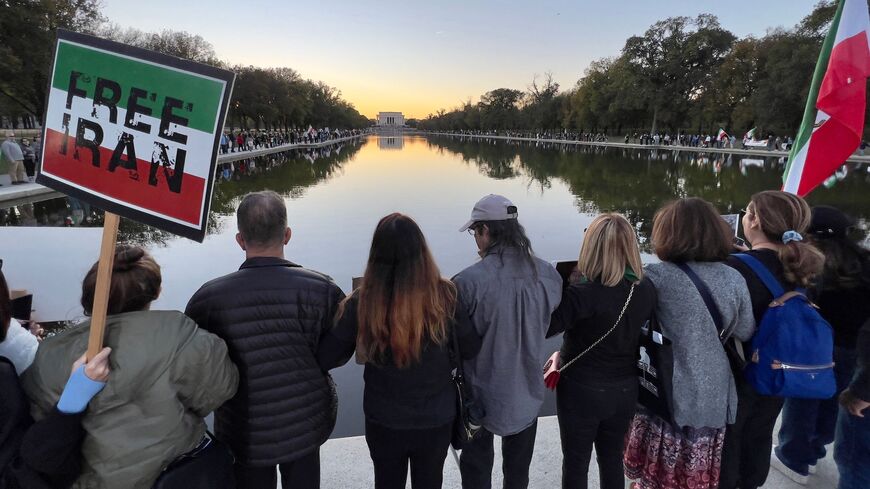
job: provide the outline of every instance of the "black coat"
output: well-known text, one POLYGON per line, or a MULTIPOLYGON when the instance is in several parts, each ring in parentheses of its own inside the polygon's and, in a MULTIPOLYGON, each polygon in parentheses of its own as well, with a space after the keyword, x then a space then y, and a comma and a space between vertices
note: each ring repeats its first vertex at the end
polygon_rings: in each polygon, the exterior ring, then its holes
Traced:
POLYGON ((21 387, 14 367, 5 357, 0 357, 0 489, 56 489, 70 487, 78 476, 80 468, 81 443, 85 433, 81 425, 83 414, 62 414, 55 409, 49 416, 34 424, 29 413, 29 404, 21 387))
POLYGON ((238 271, 211 281, 202 286, 191 299, 185 312, 200 326, 226 340, 230 357, 239 369, 240 381, 237 394, 215 412, 215 434, 230 445, 239 461, 246 466, 266 466, 293 461, 314 451, 327 440, 334 426, 334 415, 331 408, 332 393, 326 376, 319 367, 315 357, 321 334, 330 328, 339 303, 345 296, 329 277, 279 258, 259 257, 246 260, 238 271))
MULTIPOLYGON (((459 345, 459 355, 464 361, 476 357, 481 347, 481 339, 473 325, 468 314, 457 300, 456 310, 447 323, 448 337, 439 345, 424 336, 419 360, 402 369, 395 366, 390 347, 380 363, 366 362, 364 372, 364 394, 363 409, 367 421, 398 430, 436 428, 452 422, 456 415, 456 391, 452 380, 451 335, 455 332, 459 345)), ((317 355, 318 361, 324 370, 336 368, 346 363, 354 355, 358 330, 358 294, 354 294, 346 304, 344 313, 335 326, 324 338, 317 355)))

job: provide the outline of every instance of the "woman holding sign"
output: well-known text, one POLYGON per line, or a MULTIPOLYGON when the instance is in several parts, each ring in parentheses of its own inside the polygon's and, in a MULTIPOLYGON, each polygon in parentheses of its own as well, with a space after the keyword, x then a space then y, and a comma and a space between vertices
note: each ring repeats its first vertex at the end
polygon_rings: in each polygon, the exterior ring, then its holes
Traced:
MULTIPOLYGON (((238 371, 229 359, 223 340, 196 327, 194 322, 178 311, 150 311, 150 304, 158 297, 161 287, 160 267, 141 247, 120 245, 116 248, 109 297, 105 344, 112 348, 112 375, 103 391, 92 400, 82 422, 85 432, 82 454, 84 463, 78 483, 81 487, 150 489, 167 466, 180 456, 197 449, 200 454, 215 446, 205 435, 204 417, 234 394, 238 383, 238 371)), ((53 409, 67 376, 67 367, 87 346, 90 323, 86 322, 42 344, 32 365, 21 378, 23 386, 34 405, 34 416, 42 418, 53 409)), ((97 267, 96 263, 83 280, 81 301, 86 314, 90 315, 93 307, 97 267)), ((231 473, 231 464, 223 468, 231 473)))

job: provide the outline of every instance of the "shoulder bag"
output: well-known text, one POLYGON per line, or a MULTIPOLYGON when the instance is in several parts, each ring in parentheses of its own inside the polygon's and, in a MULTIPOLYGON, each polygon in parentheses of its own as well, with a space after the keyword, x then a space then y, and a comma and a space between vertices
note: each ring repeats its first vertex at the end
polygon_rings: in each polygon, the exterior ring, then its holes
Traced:
POLYGON ((235 459, 229 447, 215 438, 213 434, 208 432, 196 448, 178 457, 165 468, 151 489, 232 489, 236 487, 233 467, 235 459))
POLYGON ((476 437, 482 427, 482 421, 485 415, 485 409, 475 400, 471 390, 465 380, 459 341, 455 325, 451 323, 450 328, 451 346, 448 351, 453 368, 452 379, 456 392, 457 404, 457 413, 454 423, 451 445, 454 449, 458 450, 476 437))

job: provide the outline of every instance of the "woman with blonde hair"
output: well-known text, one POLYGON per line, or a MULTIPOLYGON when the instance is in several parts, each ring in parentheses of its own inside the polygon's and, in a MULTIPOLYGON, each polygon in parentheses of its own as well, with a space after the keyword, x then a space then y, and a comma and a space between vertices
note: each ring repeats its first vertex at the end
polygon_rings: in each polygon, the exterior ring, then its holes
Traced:
POLYGON ((345 364, 355 351, 358 361, 365 364, 364 410, 367 442, 374 467, 376 489, 405 489, 409 462, 413 489, 441 488, 444 462, 456 413, 456 394, 451 378, 453 358, 471 359, 480 349, 480 339, 470 322, 468 313, 460 310, 455 286, 441 276, 420 229, 410 217, 395 212, 381 219, 375 230, 367 265, 361 284, 341 305, 336 326, 322 339, 318 353, 318 362, 324 371, 345 364), (451 351, 454 335, 460 351, 451 351))
POLYGON ((651 238, 655 253, 662 262, 646 266, 646 274, 657 290, 656 316, 663 336, 671 342, 673 354, 672 385, 672 405, 668 420, 645 409, 639 411, 632 422, 625 453, 625 473, 631 479, 637 479, 636 487, 640 489, 715 489, 719 484, 721 456, 727 424, 734 422, 737 409, 737 393, 724 343, 734 337, 742 341, 749 339, 754 330, 749 294, 741 275, 723 262, 731 251, 733 237, 729 227, 711 204, 699 198, 686 198, 666 204, 655 214, 651 238))
POLYGON ((597 454, 602 489, 622 489, 624 485, 622 457, 625 434, 633 417, 638 394, 638 385, 636 373, 638 345, 642 327, 651 317, 655 303, 655 291, 649 280, 644 278, 634 227, 620 214, 604 214, 597 217, 586 230, 577 266, 579 281, 564 288, 561 303, 553 314, 547 337, 564 332, 560 355, 562 372, 556 388, 558 417, 563 451, 562 488, 586 488, 589 463, 593 444, 597 454))

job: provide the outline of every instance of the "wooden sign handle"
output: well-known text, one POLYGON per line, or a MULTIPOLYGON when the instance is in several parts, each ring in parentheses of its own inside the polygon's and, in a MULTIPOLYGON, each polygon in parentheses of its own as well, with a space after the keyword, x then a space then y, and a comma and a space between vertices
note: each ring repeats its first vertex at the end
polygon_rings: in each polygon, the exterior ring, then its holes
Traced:
POLYGON ((89 361, 102 350, 104 337, 108 303, 117 237, 120 217, 115 213, 105 212, 104 217, 104 225, 96 281, 88 346, 86 358, 89 361))

